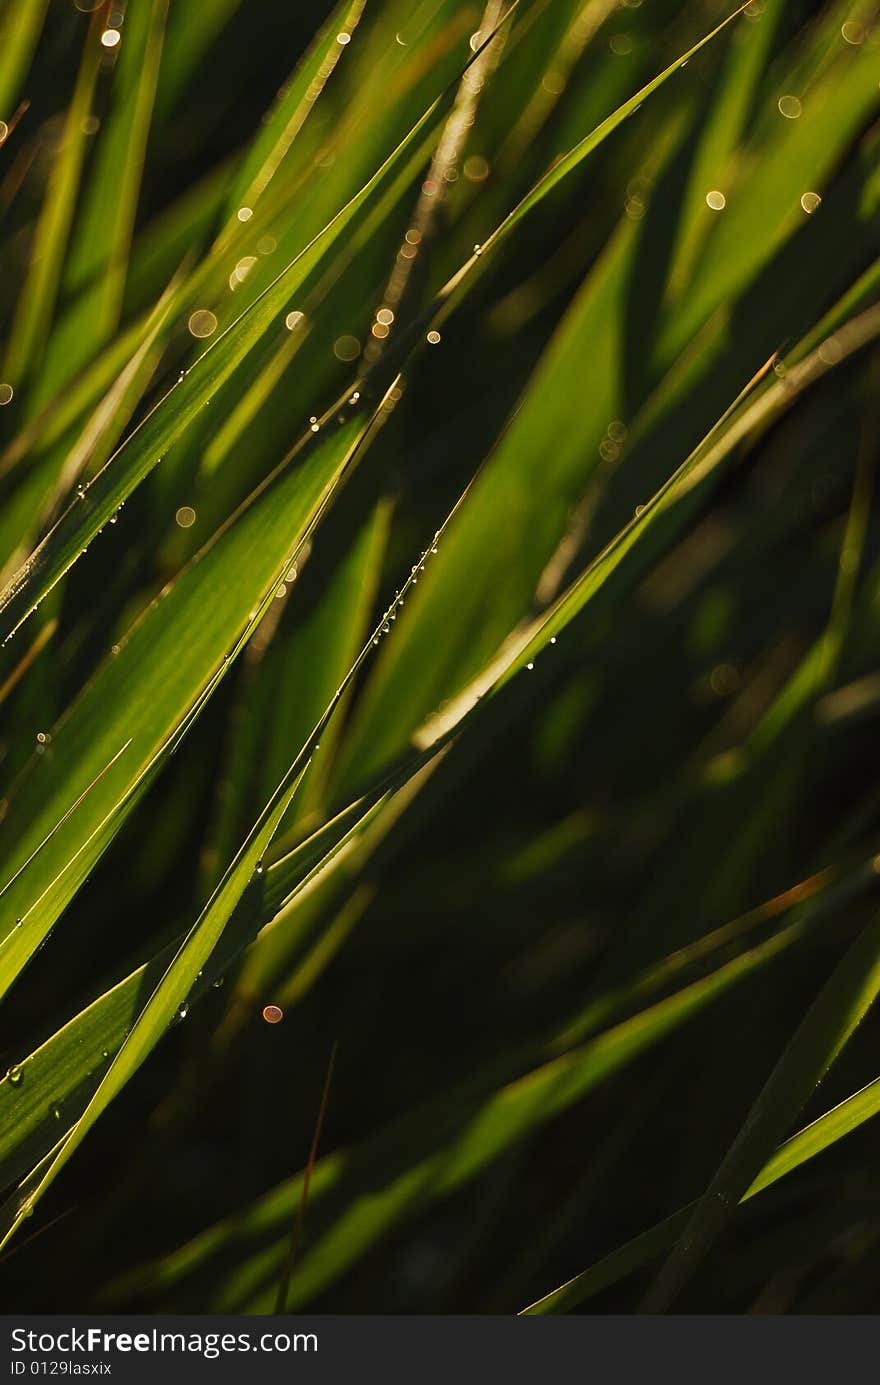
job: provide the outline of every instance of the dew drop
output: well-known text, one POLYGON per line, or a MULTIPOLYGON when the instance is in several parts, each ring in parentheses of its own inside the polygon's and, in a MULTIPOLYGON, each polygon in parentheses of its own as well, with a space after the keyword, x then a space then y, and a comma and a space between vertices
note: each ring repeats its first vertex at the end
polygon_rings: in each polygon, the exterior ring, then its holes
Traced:
POLYGON ((216 330, 218 326, 217 316, 211 311, 207 309, 197 309, 190 316, 187 324, 190 335, 202 339, 211 336, 216 330))
POLYGON ((23 1072, 20 1065, 14 1064, 8 1070, 6 1076, 10 1084, 14 1086, 20 1085, 23 1077, 23 1072))
POLYGON ((183 1021, 188 1016, 188 1003, 183 1003, 178 1007, 177 1014, 178 1020, 183 1021))

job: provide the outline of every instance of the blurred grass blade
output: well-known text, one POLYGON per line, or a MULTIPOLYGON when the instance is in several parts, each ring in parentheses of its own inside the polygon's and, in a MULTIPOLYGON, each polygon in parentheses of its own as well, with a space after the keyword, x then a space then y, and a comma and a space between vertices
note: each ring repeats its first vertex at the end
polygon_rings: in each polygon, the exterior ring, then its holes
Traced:
MULTIPOLYGON (((134 488, 235 369, 333 242, 428 126, 433 124, 457 83, 435 101, 372 178, 228 330, 220 336, 154 410, 92 484, 82 505, 67 511, 0 596, 0 611, 6 623, 7 637, 14 632, 134 488)), ((738 10, 632 98, 558 162, 491 235, 484 248, 494 246, 574 168, 696 52, 742 11, 738 10)), ((468 271, 481 259, 479 247, 440 295, 448 307, 468 271)), ((467 67, 475 61, 495 34, 491 35, 476 49, 467 67)), ((515 8, 515 0, 499 23, 506 23, 515 8)))
POLYGON ((149 471, 160 461, 166 450, 212 398, 214 394, 277 317, 289 299, 319 261, 326 248, 337 237, 435 113, 436 105, 428 112, 373 178, 242 316, 213 343, 146 418, 94 480, 81 500, 70 507, 0 595, 0 607, 9 637, 25 620, 149 471))
POLYGON ((780 1058, 732 1146, 687 1223, 676 1246, 645 1300, 645 1312, 662 1312, 670 1306, 731 1217, 733 1211, 872 1004, 880 987, 880 917, 871 922, 845 955, 810 1008, 780 1058))
POLYGON ((103 24, 103 5, 91 15, 74 92, 65 120, 36 231, 30 271, 19 296, 4 356, 4 375, 18 387, 39 363, 45 348, 61 278, 87 144, 85 125, 91 109, 101 54, 100 34, 103 24))
POLYGON ((52 339, 36 396, 37 404, 47 400, 112 336, 120 320, 130 250, 164 37, 168 0, 154 0, 134 6, 128 14, 113 76, 113 107, 99 134, 95 160, 91 168, 65 268, 64 285, 67 298, 75 300, 72 311, 63 319, 52 339))
POLYGON ((300 781, 304 769, 297 760, 226 872, 217 889, 144 1006, 88 1105, 45 1170, 40 1169, 34 1186, 27 1191, 9 1222, 0 1217, 0 1247, 5 1245, 88 1133, 91 1127, 132 1076, 174 1020, 187 1018, 189 990, 218 944, 234 910, 255 875, 259 875, 263 855, 300 781))
POLYGON ((5 6, 2 14, 3 28, 3 42, 0 46, 0 118, 9 126, 15 105, 28 71, 48 6, 48 0, 17 0, 5 6))
MULTIPOLYGON (((653 1260, 676 1241, 685 1229, 697 1202, 687 1205, 592 1266, 521 1311, 526 1314, 564 1313, 574 1308, 653 1260)), ((740 1200, 744 1203, 838 1142, 880 1113, 880 1077, 790 1137, 772 1155, 740 1200)))

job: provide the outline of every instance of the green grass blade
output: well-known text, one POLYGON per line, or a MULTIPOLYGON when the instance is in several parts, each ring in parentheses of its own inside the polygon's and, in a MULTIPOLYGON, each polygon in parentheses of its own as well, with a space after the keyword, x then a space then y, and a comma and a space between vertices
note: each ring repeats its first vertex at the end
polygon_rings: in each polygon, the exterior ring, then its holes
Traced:
POLYGON ((98 136, 96 156, 88 179, 65 270, 64 285, 67 297, 77 300, 53 335, 36 396, 38 404, 50 398, 110 338, 119 323, 146 148, 163 45, 168 0, 153 0, 148 4, 135 6, 127 17, 113 78, 114 105, 98 136))
MULTIPOLYGON (((604 1258, 594 1266, 573 1278, 521 1311, 526 1314, 537 1315, 567 1312, 654 1260, 672 1245, 685 1230, 696 1204, 692 1202, 604 1258)), ((744 1203, 838 1142, 880 1113, 880 1079, 876 1079, 785 1141, 771 1157, 740 1200, 744 1203)))
POLYGON ((287 83, 263 126, 250 146, 228 200, 226 217, 235 218, 240 207, 253 209, 285 158, 327 82, 348 46, 364 11, 366 0, 340 0, 296 70, 287 83))
POLYGON ((8 126, 11 120, 15 103, 27 74, 43 23, 48 5, 48 0, 21 0, 21 3, 7 6, 3 15, 4 32, 3 43, 0 47, 0 116, 8 126))
POLYGON ((645 1299, 645 1311, 664 1311, 672 1303, 732 1215, 735 1208, 866 1013, 880 989, 880 919, 874 919, 852 945, 804 1017, 754 1105, 739 1134, 686 1225, 677 1244, 645 1299))
POLYGON ((36 233, 31 269, 19 297, 4 356, 4 376, 18 387, 41 359, 54 310, 87 146, 84 124, 91 108, 101 53, 100 32, 104 22, 99 10, 91 16, 75 88, 65 121, 61 144, 54 161, 36 233))

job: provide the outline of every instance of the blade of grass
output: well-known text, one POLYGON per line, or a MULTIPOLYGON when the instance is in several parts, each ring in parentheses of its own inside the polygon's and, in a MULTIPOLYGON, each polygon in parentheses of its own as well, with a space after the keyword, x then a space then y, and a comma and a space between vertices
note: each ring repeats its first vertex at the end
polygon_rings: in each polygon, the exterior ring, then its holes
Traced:
POLYGON ((338 1044, 334 1042, 329 1059, 311 1146, 303 1177, 300 1197, 294 1222, 291 1231, 289 1247, 279 1284, 275 1308, 277 1314, 286 1313, 291 1276, 302 1237, 311 1179, 317 1157, 317 1153, 323 1126, 337 1052, 338 1044))
MULTIPOLYGON (((92 484, 84 504, 67 512, 0 596, 0 610, 12 635, 133 489, 241 361, 332 242, 438 114, 458 85, 460 78, 437 99, 371 179, 230 328, 218 338, 142 424, 92 484)), ((746 7, 742 6, 654 79, 566 155, 535 186, 449 282, 441 294, 443 314, 451 310, 455 295, 486 249, 495 248, 534 206, 670 77, 746 7)), ((495 37, 494 32, 476 49, 465 71, 495 37)), ((498 26, 508 21, 517 3, 513 1, 498 26)))
POLYGON ((734 1209, 771 1155, 829 1067, 830 1068, 872 1004, 880 987, 880 918, 873 919, 850 948, 811 1006, 764 1086, 740 1132, 701 1199, 697 1203, 670 1256, 644 1300, 645 1312, 662 1312, 669 1308, 732 1216, 734 1209))
MULTIPOLYGON (((521 1311, 525 1314, 536 1315, 567 1312, 656 1258, 672 1245, 685 1229, 697 1203, 689 1204, 605 1257, 595 1265, 550 1292, 521 1311)), ((744 1203, 840 1141, 880 1113, 880 1077, 848 1098, 785 1141, 767 1162, 740 1200, 744 1203)))
POLYGON ((84 125, 91 108, 101 53, 100 34, 104 20, 104 4, 91 14, 75 88, 65 121, 60 145, 55 158, 36 232, 30 270, 18 300, 4 356, 4 376, 18 386, 39 363, 46 341, 55 306, 87 145, 84 125))

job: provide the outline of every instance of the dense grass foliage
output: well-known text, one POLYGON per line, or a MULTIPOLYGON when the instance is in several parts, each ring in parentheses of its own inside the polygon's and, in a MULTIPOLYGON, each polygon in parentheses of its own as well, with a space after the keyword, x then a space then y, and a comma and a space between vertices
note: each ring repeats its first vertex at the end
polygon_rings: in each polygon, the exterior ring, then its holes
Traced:
POLYGON ((880 398, 880 30, 876 0, 753 0, 736 14, 716 0, 343 0, 338 6, 209 0, 3 0, 0 4, 0 570, 0 1243, 6 1309, 445 1311, 876 1311, 880 1239, 878 1034, 870 1010, 880 983, 880 529, 874 497, 880 398))

